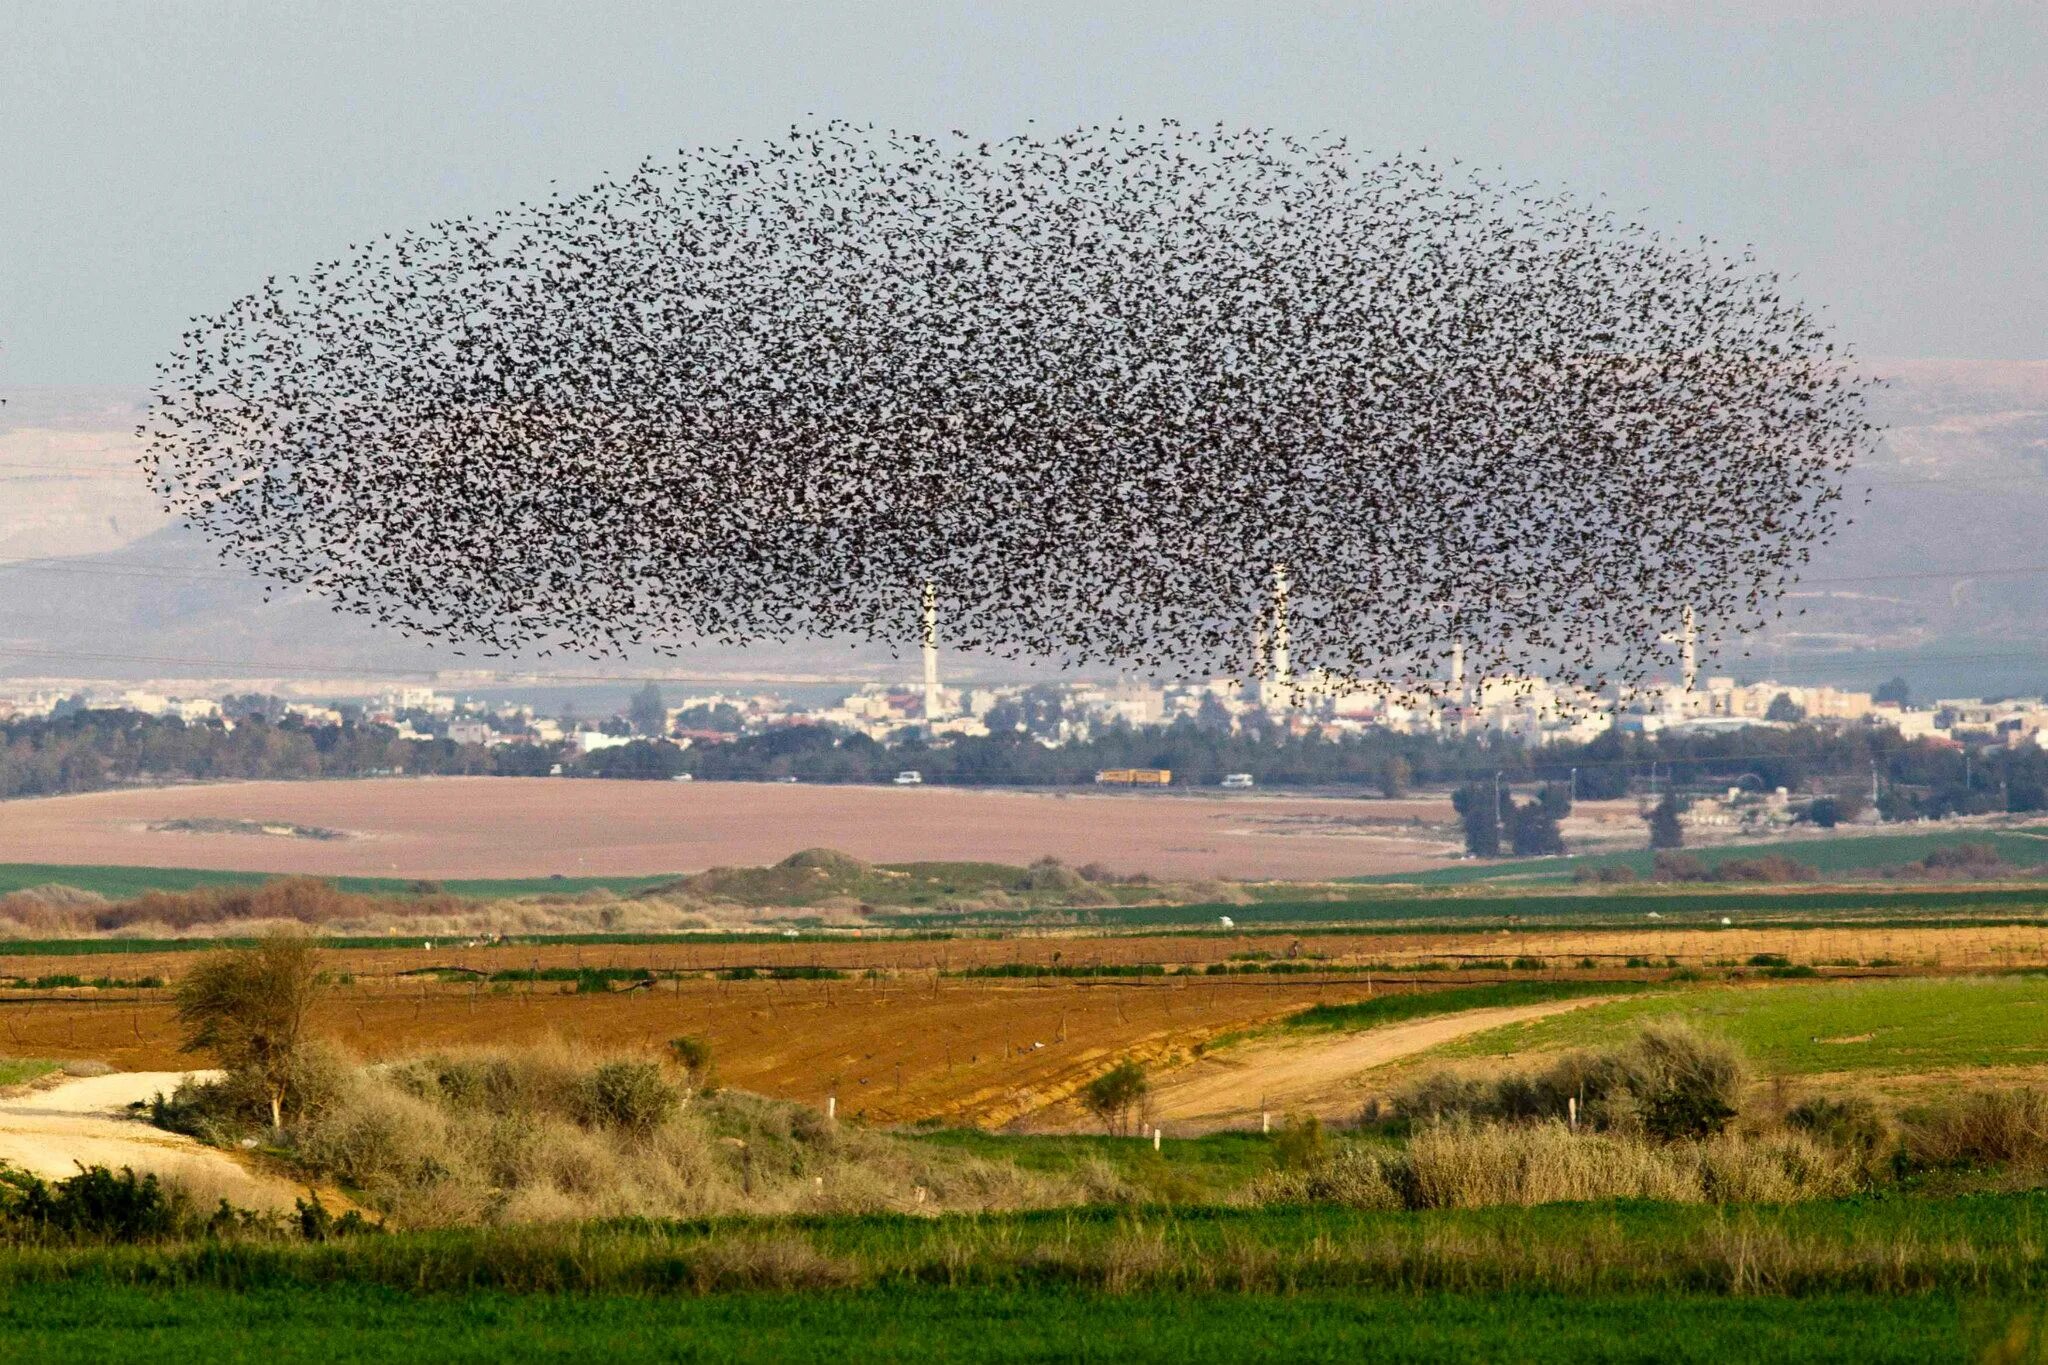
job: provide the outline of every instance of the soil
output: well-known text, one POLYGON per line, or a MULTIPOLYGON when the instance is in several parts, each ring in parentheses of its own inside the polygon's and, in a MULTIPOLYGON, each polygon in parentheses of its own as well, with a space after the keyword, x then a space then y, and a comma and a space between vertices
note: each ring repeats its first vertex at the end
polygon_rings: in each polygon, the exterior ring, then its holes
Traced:
POLYGON ((804 847, 833 847, 869 861, 980 860, 1025 864, 1049 854, 1076 866, 1091 863, 1164 877, 1307 878, 1406 871, 1442 865, 1453 848, 1448 801, 1161 792, 1134 793, 494 778, 432 778, 234 783, 126 790, 10 802, 0 833, 0 862, 217 867, 284 873, 445 878, 650 875, 772 863, 804 847), (257 834, 150 828, 176 821, 319 829, 348 835, 336 840, 283 839, 257 834))

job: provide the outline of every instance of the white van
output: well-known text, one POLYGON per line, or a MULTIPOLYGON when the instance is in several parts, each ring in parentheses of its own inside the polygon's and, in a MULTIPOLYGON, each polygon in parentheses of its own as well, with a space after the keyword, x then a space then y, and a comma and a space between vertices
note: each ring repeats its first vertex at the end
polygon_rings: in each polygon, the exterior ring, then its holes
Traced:
POLYGON ((1228 774, 1223 777, 1220 784, 1224 789, 1249 789, 1255 786, 1253 774, 1240 772, 1228 774))
POLYGON ((895 785, 903 786, 922 785, 922 776, 919 770, 905 770, 899 772, 893 780, 895 785))

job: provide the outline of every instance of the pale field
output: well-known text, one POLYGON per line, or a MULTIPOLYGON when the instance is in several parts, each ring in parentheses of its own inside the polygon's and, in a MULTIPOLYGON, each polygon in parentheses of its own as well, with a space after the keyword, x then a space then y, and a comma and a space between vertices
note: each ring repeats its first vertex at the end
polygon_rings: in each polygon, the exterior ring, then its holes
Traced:
POLYGON ((1448 800, 1103 792, 490 778, 235 783, 127 790, 9 802, 0 821, 0 862, 169 866, 303 874, 461 878, 658 874, 771 863, 805 847, 830 847, 875 862, 978 860, 1023 864, 1045 856, 1170 878, 1312 879, 1416 870, 1442 865, 1454 848, 1446 828, 1454 818, 1448 800), (225 819, 337 829, 351 837, 329 842, 263 835, 164 832, 148 827, 172 819, 225 819))

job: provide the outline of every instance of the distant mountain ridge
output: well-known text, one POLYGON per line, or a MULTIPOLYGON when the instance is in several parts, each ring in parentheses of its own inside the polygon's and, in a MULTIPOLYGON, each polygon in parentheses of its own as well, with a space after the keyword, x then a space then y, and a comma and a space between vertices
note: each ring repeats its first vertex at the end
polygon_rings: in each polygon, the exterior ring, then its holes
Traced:
MULTIPOLYGON (((2036 691, 2048 686, 2048 572, 2048 552, 2048 361, 1931 360, 1870 361, 1869 369, 1891 381, 1873 406, 1888 435, 1855 481, 1871 495, 1836 541, 1818 553, 1780 628, 1751 641, 1751 659, 1722 661, 1732 672, 1872 685, 1900 670, 1923 692, 2036 691)), ((299 593, 267 602, 256 580, 220 563, 196 534, 168 523, 132 465, 141 396, 109 390, 11 392, 0 414, 0 482, 12 495, 0 509, 0 562, 87 547, 51 565, 0 563, 0 671, 16 676, 271 676, 276 669, 388 671, 473 668, 486 662, 381 631, 299 593)), ((744 651, 708 648, 626 664, 552 663, 563 671, 622 672, 639 666, 666 671, 859 678, 909 677, 915 660, 892 660, 884 649, 825 642, 744 651)), ((999 661, 949 660, 949 669, 1014 677, 1020 666, 999 661)))

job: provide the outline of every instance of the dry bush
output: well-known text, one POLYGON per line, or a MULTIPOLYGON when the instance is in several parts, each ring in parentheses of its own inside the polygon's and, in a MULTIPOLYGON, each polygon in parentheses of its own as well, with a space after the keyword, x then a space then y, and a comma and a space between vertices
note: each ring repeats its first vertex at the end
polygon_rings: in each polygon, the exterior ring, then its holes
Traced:
POLYGON ((1569 1053, 1538 1073, 1513 1073, 1487 1082, 1440 1072, 1423 1077, 1396 1097, 1396 1108, 1411 1119, 1430 1121, 1449 1119, 1537 1122, 1565 1118, 1576 1100, 1583 1121, 1597 1130, 1645 1134, 1667 1140, 1702 1138, 1722 1130, 1737 1115, 1749 1073, 1745 1058, 1734 1044, 1704 1036, 1676 1021, 1646 1024, 1635 1038, 1617 1048, 1569 1053))
POLYGON ((1638 1135, 1571 1130, 1561 1123, 1515 1124, 1452 1120, 1421 1125, 1405 1150, 1352 1143, 1307 1169, 1277 1170, 1252 1185, 1246 1195, 1250 1203, 1334 1203, 1375 1210, 1520 1206, 1565 1202, 1641 1199, 1688 1203, 1786 1202, 1841 1196, 1863 1186, 1863 1167, 1853 1156, 1799 1134, 1721 1135, 1702 1141, 1659 1142, 1638 1135))
POLYGON ((1420 1208, 1462 1208, 1630 1198, 1696 1202, 1705 1197, 1689 1152, 1672 1153, 1657 1145, 1624 1136, 1571 1132, 1561 1123, 1527 1125, 1445 1123, 1425 1126, 1412 1137, 1407 1155, 1412 1181, 1411 1203, 1420 1208))
POLYGON ((1246 1202, 1254 1205, 1327 1203, 1372 1210, 1394 1210, 1408 1207, 1411 1168, 1400 1155, 1355 1144, 1335 1148, 1326 1158, 1304 1167, 1279 1169, 1254 1182, 1246 1192, 1246 1202))
POLYGON ((1896 1146, 1897 1136, 1889 1116, 1868 1096, 1850 1095, 1841 1097, 1814 1096, 1801 1101, 1786 1112, 1784 1120, 1787 1126, 1846 1154, 1868 1167, 1873 1167, 1896 1146))
POLYGON ((535 1048, 436 1054, 351 1072, 342 1096, 311 1111, 289 1134, 299 1162, 360 1192, 367 1205, 403 1224, 535 1222, 615 1216, 698 1217, 734 1213, 849 1212, 978 1210, 1079 1202, 1099 1193, 1089 1175, 1048 1177, 828 1120, 813 1109, 731 1091, 687 1102, 651 1058, 590 1055, 558 1043, 535 1048))
POLYGON ((2048 1165, 2048 1093, 2031 1087, 2014 1089, 1981 1089, 1967 1093, 1958 1100, 1932 1111, 1909 1115, 1905 1131, 1905 1147, 1909 1156, 1922 1164, 1940 1166, 1998 1163, 2034 1168, 2048 1165))

